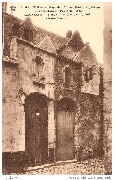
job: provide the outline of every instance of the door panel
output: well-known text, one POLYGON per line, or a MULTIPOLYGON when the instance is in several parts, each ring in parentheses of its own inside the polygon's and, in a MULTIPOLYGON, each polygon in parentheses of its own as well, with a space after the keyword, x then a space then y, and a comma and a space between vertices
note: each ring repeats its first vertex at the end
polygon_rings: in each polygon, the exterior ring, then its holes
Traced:
POLYGON ((25 106, 26 127, 26 151, 28 155, 30 164, 32 165, 36 165, 45 163, 47 161, 48 151, 48 116, 47 107, 45 103, 43 103, 43 99, 41 99, 38 95, 27 100, 25 106))
POLYGON ((56 148, 57 159, 58 161, 62 160, 66 160, 73 159, 74 157, 74 137, 73 128, 74 116, 74 112, 64 111, 58 111, 57 116, 57 135, 56 133, 57 137, 57 150, 56 148))

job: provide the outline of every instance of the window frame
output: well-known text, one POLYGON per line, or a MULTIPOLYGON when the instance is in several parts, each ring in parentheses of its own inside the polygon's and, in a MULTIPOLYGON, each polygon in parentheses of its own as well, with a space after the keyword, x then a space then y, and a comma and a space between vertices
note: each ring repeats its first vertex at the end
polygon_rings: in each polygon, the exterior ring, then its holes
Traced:
POLYGON ((72 89, 73 84, 73 80, 72 71, 69 65, 66 65, 64 68, 64 88, 67 89, 72 89), (70 70, 69 71, 69 72, 66 71, 70 70), (67 74, 66 75, 66 73, 67 73, 67 74))
POLYGON ((40 56, 36 56, 35 60, 34 58, 33 61, 33 78, 34 82, 44 83, 45 78, 44 71, 44 64, 43 60, 40 56))
POLYGON ((90 68, 86 70, 84 74, 84 78, 86 82, 88 82, 93 79, 93 70, 94 69, 90 68))

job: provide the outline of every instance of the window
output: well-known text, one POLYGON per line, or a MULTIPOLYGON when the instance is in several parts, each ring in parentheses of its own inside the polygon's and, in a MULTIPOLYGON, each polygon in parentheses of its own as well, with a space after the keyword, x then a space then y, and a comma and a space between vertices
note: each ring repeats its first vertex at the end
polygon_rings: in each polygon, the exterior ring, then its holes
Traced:
POLYGON ((38 56, 33 60, 33 73, 34 81, 41 83, 43 83, 45 79, 44 74, 44 63, 42 58, 38 56))
POLYGON ((38 61, 36 61, 36 73, 37 71, 36 75, 38 79, 41 79, 43 76, 43 63, 41 63, 38 61))
POLYGON ((33 33, 32 30, 31 30, 27 28, 28 29, 24 29, 24 39, 28 41, 32 41, 33 37, 33 33))
POLYGON ((88 81, 93 79, 93 71, 91 67, 90 69, 86 70, 85 75, 84 73, 85 81, 89 82, 88 81))
POLYGON ((65 67, 65 88, 70 88, 71 86, 71 69, 69 67, 65 67))

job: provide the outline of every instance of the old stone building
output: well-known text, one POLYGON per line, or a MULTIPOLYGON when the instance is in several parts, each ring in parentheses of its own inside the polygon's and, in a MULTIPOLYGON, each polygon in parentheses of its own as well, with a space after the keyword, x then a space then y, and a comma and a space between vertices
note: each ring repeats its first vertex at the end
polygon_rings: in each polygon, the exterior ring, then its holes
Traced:
POLYGON ((14 16, 3 11, 3 80, 2 78, 3 86, 3 96, 3 120, 2 125, 3 132, 2 136, 3 160, 3 167, 20 166, 32 166, 39 165, 51 162, 71 160, 75 159, 78 161, 90 158, 95 158, 103 155, 103 83, 103 73, 89 44, 89 43, 84 44, 78 30, 73 33, 69 30, 64 38, 56 34, 34 26, 30 18, 26 18, 25 20, 21 20, 14 16))

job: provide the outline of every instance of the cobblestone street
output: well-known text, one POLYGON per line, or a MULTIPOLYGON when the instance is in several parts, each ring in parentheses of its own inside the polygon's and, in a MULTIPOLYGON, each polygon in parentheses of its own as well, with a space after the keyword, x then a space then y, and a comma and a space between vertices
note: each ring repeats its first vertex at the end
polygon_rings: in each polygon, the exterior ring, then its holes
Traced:
POLYGON ((29 175, 45 174, 47 175, 63 174, 67 175, 65 174, 78 175, 104 175, 104 168, 103 161, 102 161, 98 159, 92 159, 88 160, 80 162, 76 162, 76 160, 63 162, 58 162, 55 164, 48 164, 41 166, 31 167, 27 168, 26 173, 24 174, 29 175))

